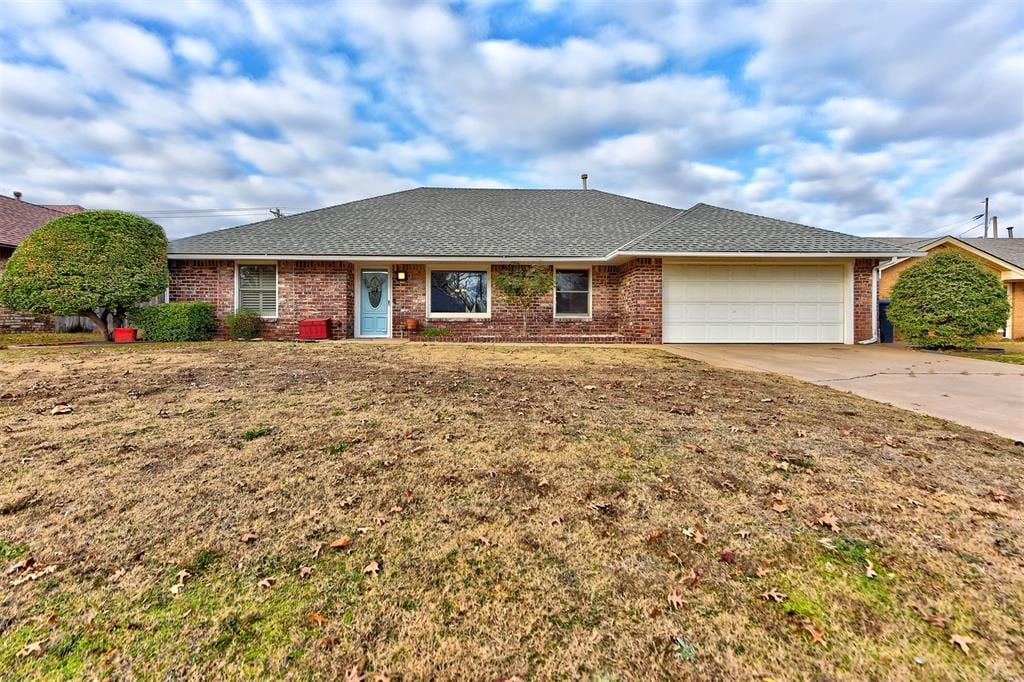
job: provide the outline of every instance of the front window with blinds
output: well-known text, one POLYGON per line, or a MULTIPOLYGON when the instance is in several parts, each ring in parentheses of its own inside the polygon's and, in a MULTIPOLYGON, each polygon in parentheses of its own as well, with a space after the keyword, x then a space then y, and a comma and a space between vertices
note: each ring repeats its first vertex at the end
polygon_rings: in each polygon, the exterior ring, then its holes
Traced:
POLYGON ((273 264, 240 264, 238 268, 238 309, 244 309, 253 311, 264 317, 277 317, 277 266, 273 264))

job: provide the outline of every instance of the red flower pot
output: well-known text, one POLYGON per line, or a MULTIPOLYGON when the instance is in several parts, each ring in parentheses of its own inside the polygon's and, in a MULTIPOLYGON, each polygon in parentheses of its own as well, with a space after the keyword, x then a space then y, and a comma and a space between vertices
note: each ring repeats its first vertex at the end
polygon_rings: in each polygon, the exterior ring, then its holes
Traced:
POLYGON ((138 330, 134 328, 115 328, 113 338, 115 343, 131 343, 137 341, 138 330))

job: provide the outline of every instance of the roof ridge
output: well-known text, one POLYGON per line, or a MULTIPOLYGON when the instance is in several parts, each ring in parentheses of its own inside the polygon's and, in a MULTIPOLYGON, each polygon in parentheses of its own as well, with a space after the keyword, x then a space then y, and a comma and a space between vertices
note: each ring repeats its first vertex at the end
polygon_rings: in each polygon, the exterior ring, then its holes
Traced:
POLYGON ((27 205, 42 209, 56 214, 60 216, 67 215, 66 213, 42 204, 38 204, 14 197, 0 194, 1 197, 10 201, 25 205, 27 205))
POLYGON ((365 202, 384 197, 421 190, 426 188, 421 186, 404 190, 400 190, 370 197, 366 197, 349 201, 300 212, 285 216, 282 218, 274 217, 259 221, 217 229, 177 238, 171 241, 178 242, 194 237, 218 234, 271 222, 278 220, 291 218, 320 212, 339 207, 365 202))
POLYGON ((700 202, 693 207, 704 206, 709 208, 750 216, 757 218, 784 223, 798 227, 836 234, 874 243, 881 246, 889 247, 890 245, 876 240, 876 238, 842 232, 838 230, 834 230, 783 219, 735 209, 700 202))
POLYGON ((624 251, 626 248, 640 240, 666 227, 683 215, 697 206, 695 205, 685 209, 679 210, 676 214, 642 234, 635 237, 607 255, 610 256, 617 252, 624 251))

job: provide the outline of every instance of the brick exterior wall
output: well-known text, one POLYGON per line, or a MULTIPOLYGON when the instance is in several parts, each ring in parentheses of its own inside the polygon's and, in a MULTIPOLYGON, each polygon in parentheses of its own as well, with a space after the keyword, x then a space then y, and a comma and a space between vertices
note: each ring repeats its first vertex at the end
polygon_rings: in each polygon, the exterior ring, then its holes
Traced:
POLYGON ((491 288, 491 316, 487 319, 428 319, 426 311, 428 286, 426 265, 420 264, 393 266, 392 283, 394 294, 393 321, 393 336, 422 339, 422 334, 406 332, 406 320, 415 319, 421 330, 426 327, 442 328, 451 332, 449 336, 430 338, 434 340, 487 342, 516 341, 590 343, 611 343, 628 341, 620 329, 619 284, 620 275, 618 266, 593 266, 591 270, 591 316, 587 318, 555 318, 553 293, 539 298, 527 312, 527 335, 523 335, 523 312, 506 298, 493 284, 495 275, 508 265, 493 264, 490 268, 491 288), (396 273, 403 269, 408 274, 405 282, 398 281, 396 273))
MULTIPOLYGON (((40 315, 18 311, 6 308, 0 306, 0 333, 23 332, 51 332, 55 330, 55 321, 53 317, 48 315, 40 315)), ((5 247, 0 247, 0 276, 1 276, 13 252, 13 248, 5 247)))
MULTIPOLYGON (((451 334, 431 340, 484 342, 513 341, 592 343, 661 343, 662 334, 662 260, 657 258, 637 258, 620 265, 594 265, 591 270, 592 293, 591 318, 553 318, 553 295, 542 296, 527 312, 527 336, 522 334, 522 314, 493 285, 493 277, 507 265, 494 264, 489 267, 492 280, 491 315, 489 319, 427 319, 427 266, 422 263, 391 265, 392 325, 393 337, 423 340, 422 330, 426 327, 446 328, 451 334), (411 334, 405 327, 408 319, 417 321, 420 331, 411 334), (405 281, 397 280, 399 270, 407 274, 405 281)), ((330 318, 333 338, 348 338, 354 336, 355 288, 356 264, 337 261, 278 261, 278 320, 264 322, 262 338, 287 340, 296 338, 299 319, 330 318)), ((170 301, 206 300, 214 304, 219 321, 234 310, 235 265, 234 261, 174 261, 169 262, 171 273, 170 301)), ((871 338, 873 308, 871 299, 873 259, 857 259, 854 264, 854 338, 856 342, 871 338)), ((217 336, 227 335, 222 323, 217 336)))
MULTIPOLYGON (((278 261, 278 319, 263 321, 261 338, 283 340, 297 338, 298 320, 314 318, 330 318, 332 338, 349 338, 353 332, 353 268, 351 263, 335 261, 278 261)), ((226 260, 192 261, 170 260, 169 265, 171 276, 170 301, 207 301, 214 304, 219 323, 217 337, 227 337, 227 331, 223 324, 224 317, 234 311, 235 283, 235 262, 226 260)))
POLYGON ((662 338, 662 260, 657 258, 637 258, 621 266, 622 273, 619 294, 619 304, 624 340, 633 343, 660 343, 662 338))
POLYGON ((874 259, 858 259, 854 261, 853 276, 853 294, 854 342, 872 339, 873 318, 875 314, 872 298, 872 272, 878 261, 874 259))

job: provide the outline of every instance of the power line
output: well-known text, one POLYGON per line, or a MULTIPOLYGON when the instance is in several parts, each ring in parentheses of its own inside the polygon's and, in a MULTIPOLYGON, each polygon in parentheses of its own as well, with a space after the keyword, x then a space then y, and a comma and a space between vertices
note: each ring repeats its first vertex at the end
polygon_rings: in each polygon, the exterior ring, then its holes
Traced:
POLYGON ((972 231, 984 226, 984 223, 979 223, 974 225, 966 230, 955 236, 960 237, 972 231))

